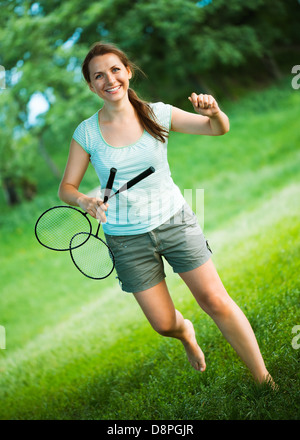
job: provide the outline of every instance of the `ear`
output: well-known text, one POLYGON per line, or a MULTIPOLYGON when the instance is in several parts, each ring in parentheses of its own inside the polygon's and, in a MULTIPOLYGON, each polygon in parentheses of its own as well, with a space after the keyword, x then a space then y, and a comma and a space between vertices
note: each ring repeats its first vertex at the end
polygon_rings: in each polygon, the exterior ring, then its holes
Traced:
POLYGON ((97 93, 96 92, 92 84, 93 83, 88 83, 88 85, 90 89, 93 93, 97 93))
POLYGON ((128 66, 127 69, 129 77, 127 78, 131 79, 132 77, 132 72, 130 68, 128 66))

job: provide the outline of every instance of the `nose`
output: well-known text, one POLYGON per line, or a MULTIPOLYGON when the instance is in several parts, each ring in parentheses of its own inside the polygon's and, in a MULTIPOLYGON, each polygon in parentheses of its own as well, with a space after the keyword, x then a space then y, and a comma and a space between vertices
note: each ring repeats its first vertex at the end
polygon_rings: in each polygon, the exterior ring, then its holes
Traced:
POLYGON ((112 85, 114 83, 114 79, 112 74, 111 73, 107 73, 106 77, 106 81, 107 85, 112 85))

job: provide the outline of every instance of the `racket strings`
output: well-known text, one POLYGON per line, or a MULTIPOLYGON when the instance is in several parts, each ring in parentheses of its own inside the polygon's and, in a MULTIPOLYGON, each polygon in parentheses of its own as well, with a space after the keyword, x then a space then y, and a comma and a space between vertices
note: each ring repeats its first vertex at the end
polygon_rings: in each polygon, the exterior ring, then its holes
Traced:
POLYGON ((74 209, 67 207, 58 207, 60 208, 51 209, 42 215, 36 225, 35 232, 38 239, 41 244, 51 249, 58 250, 69 250, 70 242, 72 238, 79 230, 87 233, 76 240, 76 245, 80 246, 87 241, 91 232, 91 224, 84 214, 74 209))
POLYGON ((101 279, 106 277, 114 270, 114 256, 104 241, 94 235, 90 235, 85 233, 78 233, 71 238, 70 251, 71 257, 75 265, 85 276, 96 279, 101 279), (86 235, 89 237, 83 246, 79 245, 86 239, 86 235))
MULTIPOLYGON (((79 271, 89 278, 100 279, 105 278, 111 274, 115 266, 114 256, 108 245, 102 239, 97 236, 100 228, 99 224, 96 235, 92 235, 92 226, 89 220, 85 214, 73 207, 67 206, 58 206, 49 209, 40 216, 36 223, 35 230, 35 234, 38 241, 44 246, 50 249, 58 251, 69 251, 73 262, 79 271)), ((112 197, 130 188, 146 177, 156 171, 153 167, 150 167, 129 181, 120 188, 114 194, 110 194, 117 169, 111 168, 104 201, 105 202, 112 197)))

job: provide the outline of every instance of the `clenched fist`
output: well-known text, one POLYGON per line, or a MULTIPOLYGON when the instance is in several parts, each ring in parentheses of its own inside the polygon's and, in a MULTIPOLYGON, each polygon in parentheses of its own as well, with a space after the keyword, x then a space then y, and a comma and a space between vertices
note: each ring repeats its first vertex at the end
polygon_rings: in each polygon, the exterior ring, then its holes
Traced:
POLYGON ((99 198, 94 197, 90 197, 83 195, 85 196, 81 196, 78 200, 78 205, 85 211, 93 217, 100 220, 102 223, 106 223, 107 219, 106 218, 105 211, 107 211, 108 205, 109 207, 108 203, 104 203, 102 202, 104 201, 99 198))
POLYGON ((216 114, 220 112, 220 109, 217 102, 212 95, 202 94, 197 95, 197 94, 193 92, 190 97, 188 97, 194 108, 195 112, 204 116, 212 117, 216 115, 216 114))

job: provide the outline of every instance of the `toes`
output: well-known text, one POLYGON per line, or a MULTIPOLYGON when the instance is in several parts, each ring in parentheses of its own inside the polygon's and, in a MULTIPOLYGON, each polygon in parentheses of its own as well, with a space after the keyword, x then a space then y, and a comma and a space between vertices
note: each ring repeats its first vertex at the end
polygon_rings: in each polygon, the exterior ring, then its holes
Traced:
POLYGON ((189 359, 188 358, 189 362, 194 369, 198 371, 204 372, 206 368, 206 364, 198 361, 194 361, 189 359))

